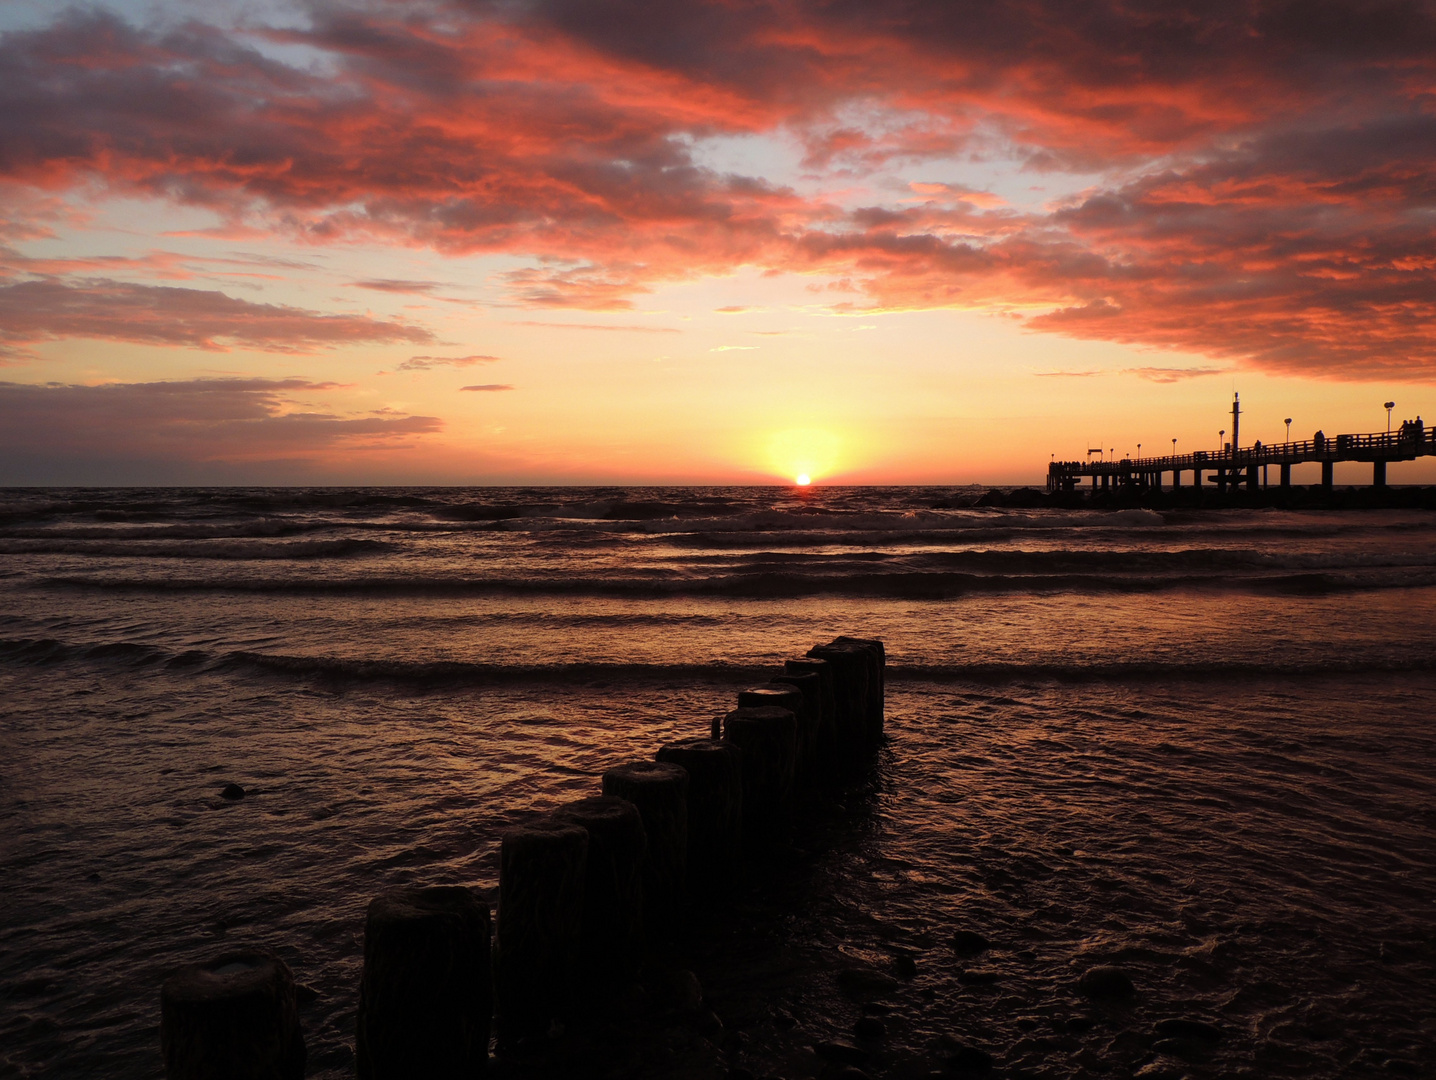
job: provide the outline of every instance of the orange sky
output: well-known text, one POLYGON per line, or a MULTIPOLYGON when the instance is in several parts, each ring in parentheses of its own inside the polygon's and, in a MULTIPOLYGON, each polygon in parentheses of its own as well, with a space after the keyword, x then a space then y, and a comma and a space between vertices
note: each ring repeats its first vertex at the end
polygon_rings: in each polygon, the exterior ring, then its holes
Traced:
MULTIPOLYGON (((0 483, 704 483, 784 481, 808 471, 816 482, 1039 483, 1051 456, 1215 448, 1235 388, 1245 402, 1244 441, 1337 432, 1384 430, 1386 410, 1436 421, 1436 188, 1436 20, 1422 4, 1072 5, 538 2, 523 6, 439 0, 300 4, 214 0, 179 5, 115 3, 56 15, 51 4, 13 3, 0 18, 0 483)), ((1392 482, 1436 482, 1426 461, 1392 466, 1392 482)))

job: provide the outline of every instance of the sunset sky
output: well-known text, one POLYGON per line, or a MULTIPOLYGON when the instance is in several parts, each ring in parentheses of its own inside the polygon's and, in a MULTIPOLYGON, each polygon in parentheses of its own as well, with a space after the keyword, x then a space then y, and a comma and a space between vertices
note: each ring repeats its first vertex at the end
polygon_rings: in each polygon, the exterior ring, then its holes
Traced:
MULTIPOLYGON (((938 2, 459 0, 112 2, 64 10, 49 2, 5 0, 0 22, 0 483, 771 483, 808 471, 817 483, 1040 483, 1051 456, 1215 448, 1235 388, 1242 393, 1244 442, 1326 433, 1385 430, 1386 410, 1436 423, 1436 14, 1432 3, 938 2)), ((1436 482, 1436 463, 1393 465, 1392 482, 1436 482)), ((1369 480, 1370 468, 1350 465, 1337 482, 1369 480)))

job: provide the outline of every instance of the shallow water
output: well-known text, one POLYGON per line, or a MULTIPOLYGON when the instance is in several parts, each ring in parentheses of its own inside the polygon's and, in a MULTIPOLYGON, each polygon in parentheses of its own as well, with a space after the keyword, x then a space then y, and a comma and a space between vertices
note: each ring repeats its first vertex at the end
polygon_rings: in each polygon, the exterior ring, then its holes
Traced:
POLYGON ((1436 532, 1430 515, 1245 512, 1139 516, 930 508, 954 495, 913 489, 836 493, 825 504, 765 491, 575 493, 7 493, 0 505, 0 859, 7 883, 0 918, 0 1076, 157 1076, 158 985, 174 967, 234 943, 271 943, 319 997, 303 1013, 313 1076, 350 1076, 364 904, 388 885, 445 880, 492 888, 499 830, 594 788, 604 767, 698 733, 764 670, 838 632, 884 637, 889 654, 888 742, 873 778, 837 803, 815 806, 792 853, 695 917, 686 953, 730 1035, 712 1061, 786 1076, 817 1072, 809 1044, 847 1035, 864 1006, 838 973, 911 954, 918 974, 879 993, 888 1033, 863 1067, 873 1076, 920 1076, 958 1041, 990 1052, 1005 1075, 1420 1076, 1431 1060, 1423 1006, 1436 969, 1429 924, 1436 907, 1436 652, 1436 532), (1131 1007, 1096 1007, 1077 995, 1076 977, 1094 963, 1120 964, 1140 989, 1131 1007), (1216 1045, 1171 1045, 1155 1025, 1172 1018, 1206 1020, 1223 1032, 1216 1045), (955 928, 981 932, 993 948, 964 960, 947 945, 955 928), (217 798, 229 780, 252 792, 236 805, 217 798), (999 582, 955 586, 952 566, 999 582))

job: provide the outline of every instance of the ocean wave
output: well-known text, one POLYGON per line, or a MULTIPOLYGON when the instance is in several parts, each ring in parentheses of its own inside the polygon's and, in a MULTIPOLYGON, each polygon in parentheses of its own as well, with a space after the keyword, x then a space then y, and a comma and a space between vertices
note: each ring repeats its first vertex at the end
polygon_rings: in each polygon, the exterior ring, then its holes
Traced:
POLYGON ((146 539, 115 540, 111 539, 48 538, 42 539, 20 539, 0 538, 0 554, 51 554, 140 559, 188 559, 229 561, 272 560, 317 560, 381 554, 393 550, 394 545, 385 541, 357 538, 268 542, 258 539, 215 539, 196 537, 183 544, 146 539))
MULTIPOLYGON (((520 664, 385 659, 264 653, 248 650, 215 651, 170 649, 146 643, 126 642, 74 643, 52 638, 0 639, 0 662, 42 665, 84 662, 135 669, 150 668, 181 674, 200 672, 257 674, 345 683, 396 682, 435 686, 528 683, 583 685, 611 682, 741 682, 772 674, 772 665, 716 661, 681 663, 576 662, 520 664)), ((890 660, 884 672, 888 683, 955 682, 989 684, 1045 682, 1099 682, 1240 681, 1436 671, 1436 656, 1404 656, 1382 659, 1369 657, 1301 662, 1167 662, 1152 660, 1117 660, 1088 663, 976 663, 920 664, 890 660)))
POLYGON ((40 579, 41 585, 60 588, 164 594, 210 592, 282 595, 406 596, 444 597, 498 595, 609 596, 638 598, 707 597, 770 599, 828 595, 937 601, 975 593, 1053 593, 1057 592, 1148 593, 1178 590, 1239 591, 1291 594, 1317 594, 1436 585, 1436 567, 1397 566, 1380 569, 1335 572, 1126 574, 1039 573, 1027 574, 895 571, 891 572, 831 573, 758 572, 715 576, 655 573, 644 577, 591 577, 567 574, 482 578, 423 576, 296 578, 215 577, 145 577, 58 575, 40 579))

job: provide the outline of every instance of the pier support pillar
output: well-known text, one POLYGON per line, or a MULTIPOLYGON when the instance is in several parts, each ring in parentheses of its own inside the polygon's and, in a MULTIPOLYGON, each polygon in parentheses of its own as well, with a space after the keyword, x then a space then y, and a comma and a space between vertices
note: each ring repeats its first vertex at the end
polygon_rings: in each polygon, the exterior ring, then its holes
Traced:
POLYGON ((1179 469, 1173 469, 1172 484, 1172 490, 1175 491, 1179 489, 1181 485, 1179 469))
POLYGON ((1248 464, 1246 472, 1246 484, 1249 492, 1256 492, 1258 489, 1258 472, 1256 464, 1248 464))
POLYGON ((1203 481, 1203 471, 1201 466, 1196 466, 1193 471, 1193 479, 1192 486, 1196 489, 1201 489, 1203 481))
POLYGON ((1288 463, 1283 463, 1280 467, 1280 486, 1288 489, 1291 485, 1291 465, 1288 463))
POLYGON ((1373 463, 1373 487, 1386 487, 1386 462, 1383 460, 1378 460, 1373 463))
POLYGON ((1324 489, 1328 490, 1332 489, 1334 477, 1334 463, 1331 461, 1322 461, 1321 485, 1324 489))

